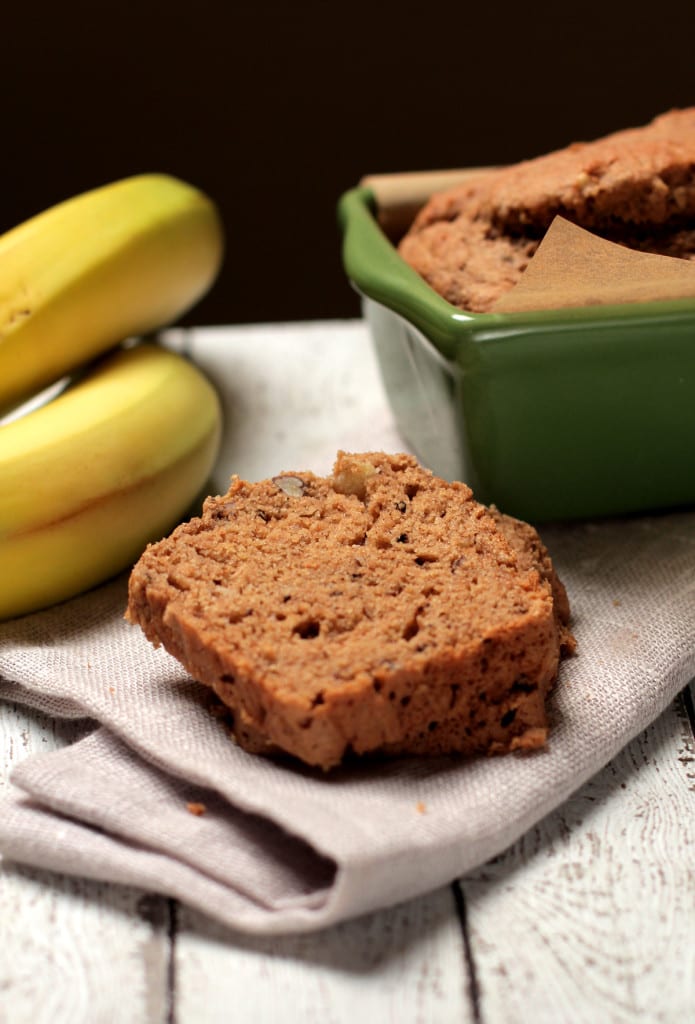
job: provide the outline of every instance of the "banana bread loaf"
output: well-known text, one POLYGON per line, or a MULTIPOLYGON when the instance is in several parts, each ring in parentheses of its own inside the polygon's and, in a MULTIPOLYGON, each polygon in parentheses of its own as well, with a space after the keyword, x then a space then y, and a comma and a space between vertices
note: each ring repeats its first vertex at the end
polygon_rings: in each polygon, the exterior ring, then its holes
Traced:
POLYGON ((213 689, 234 714, 234 735, 244 748, 257 752, 283 751, 324 770, 338 764, 349 753, 497 753, 544 745, 547 731, 545 700, 557 676, 560 654, 573 648, 566 594, 534 529, 476 503, 467 485, 440 480, 407 455, 339 453, 332 477, 321 478, 307 472, 288 473, 253 484, 234 477, 227 495, 207 499, 201 517, 178 527, 170 537, 148 547, 131 573, 127 618, 178 659, 192 676, 213 689))
POLYGON ((554 217, 559 215, 603 237, 639 250, 688 259, 695 257, 695 107, 664 113, 645 126, 618 131, 592 142, 575 143, 563 149, 498 170, 486 171, 467 180, 465 184, 436 195, 423 207, 399 245, 400 254, 450 303, 473 312, 489 312, 498 298, 516 284, 554 217))

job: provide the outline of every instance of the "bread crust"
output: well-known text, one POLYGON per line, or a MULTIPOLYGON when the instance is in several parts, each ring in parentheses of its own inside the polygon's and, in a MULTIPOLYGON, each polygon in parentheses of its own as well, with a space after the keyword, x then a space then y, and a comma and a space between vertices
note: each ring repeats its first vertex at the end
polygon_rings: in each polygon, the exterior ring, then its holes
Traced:
POLYGON ((398 247, 401 254, 448 302, 472 312, 486 312, 519 280, 554 217, 561 216, 608 239, 641 251, 689 259, 695 256, 695 107, 665 112, 645 126, 618 131, 594 141, 573 144, 556 151, 469 179, 464 185, 433 196, 418 215, 398 247))

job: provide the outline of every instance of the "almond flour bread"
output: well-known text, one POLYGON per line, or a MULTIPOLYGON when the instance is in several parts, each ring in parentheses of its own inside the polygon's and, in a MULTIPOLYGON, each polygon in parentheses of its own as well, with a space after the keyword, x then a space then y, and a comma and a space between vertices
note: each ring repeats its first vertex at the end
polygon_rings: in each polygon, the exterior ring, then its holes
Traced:
POLYGON ((407 455, 339 453, 332 477, 320 478, 308 472, 289 473, 254 484, 234 478, 227 495, 207 499, 201 517, 178 527, 170 537, 148 547, 130 575, 127 618, 178 659, 193 677, 210 687, 233 712, 235 739, 249 751, 288 753, 315 767, 332 768, 350 753, 496 753, 543 746, 547 731, 545 700, 556 678, 561 654, 573 648, 566 594, 534 529, 475 502, 467 485, 440 480, 407 455))
POLYGON ((398 247, 401 254, 437 292, 453 304, 473 312, 488 312, 498 298, 516 284, 556 214, 611 240, 639 250, 689 259, 695 257, 695 107, 664 113, 645 126, 623 130, 588 143, 577 143, 549 154, 470 178, 465 184, 434 196, 422 209, 398 247))

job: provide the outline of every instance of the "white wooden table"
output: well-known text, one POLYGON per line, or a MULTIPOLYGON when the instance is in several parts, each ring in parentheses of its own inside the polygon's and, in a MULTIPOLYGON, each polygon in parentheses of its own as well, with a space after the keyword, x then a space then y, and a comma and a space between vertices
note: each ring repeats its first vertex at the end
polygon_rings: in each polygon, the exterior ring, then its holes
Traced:
MULTIPOLYGON (((153 894, 51 874, 6 862, 0 864, 0 1024, 207 1024, 213 1022, 316 1022, 322 1024, 425 1024, 521 1022, 678 1022, 695 1021, 695 722, 692 687, 597 776, 497 860, 431 895, 313 935, 264 939, 233 934, 182 905, 153 894)), ((170 332, 169 343, 189 349, 217 381, 225 399, 227 426, 218 486, 233 470, 252 477, 262 471, 263 455, 253 447, 260 416, 275 439, 269 471, 299 466, 326 470, 338 446, 362 449, 376 421, 383 437, 392 429, 363 324, 347 323, 170 332), (320 434, 292 430, 293 403, 313 403, 320 434), (323 351, 326 373, 302 383, 302 363, 323 351), (282 356, 294 362, 291 396, 282 356)), ((79 727, 0 703, 0 787, 20 760, 76 739, 79 727)))

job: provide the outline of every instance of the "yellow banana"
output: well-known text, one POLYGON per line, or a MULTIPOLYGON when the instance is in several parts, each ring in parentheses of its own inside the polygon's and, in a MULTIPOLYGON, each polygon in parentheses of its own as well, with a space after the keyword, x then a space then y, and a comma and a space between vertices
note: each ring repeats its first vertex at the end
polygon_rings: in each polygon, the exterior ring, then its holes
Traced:
POLYGON ((85 193, 53 207, 0 237, 0 409, 9 407, 130 336, 144 334, 177 319, 208 290, 219 270, 223 246, 222 226, 214 204, 201 192, 176 178, 158 173, 131 177, 85 193))
POLYGON ((183 357, 150 343, 122 348, 102 358, 81 380, 47 405, 0 427, 0 619, 12 617, 64 600, 131 566, 149 541, 163 536, 188 509, 206 482, 218 448, 221 425, 220 403, 213 387, 199 371, 183 357))

